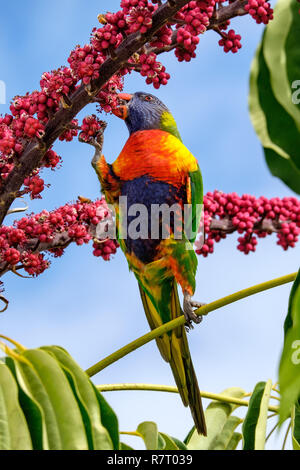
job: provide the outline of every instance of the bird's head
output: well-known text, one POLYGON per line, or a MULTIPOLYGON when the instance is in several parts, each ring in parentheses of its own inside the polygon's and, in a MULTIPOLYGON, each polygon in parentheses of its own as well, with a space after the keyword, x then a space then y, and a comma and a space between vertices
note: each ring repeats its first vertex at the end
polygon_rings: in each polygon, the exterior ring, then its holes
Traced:
POLYGON ((131 134, 137 131, 159 129, 168 132, 181 139, 177 127, 175 120, 165 104, 155 96, 151 94, 143 92, 137 92, 133 94, 120 93, 119 98, 122 104, 112 112, 117 116, 124 119, 130 134, 131 134))

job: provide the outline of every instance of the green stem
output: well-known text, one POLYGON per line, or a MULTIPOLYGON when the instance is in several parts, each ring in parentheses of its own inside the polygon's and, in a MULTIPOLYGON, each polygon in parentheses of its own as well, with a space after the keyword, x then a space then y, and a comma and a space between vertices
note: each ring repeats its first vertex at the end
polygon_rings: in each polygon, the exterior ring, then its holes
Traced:
MULTIPOLYGON (((113 353, 89 368, 85 371, 90 377, 96 374, 108 366, 147 343, 171 330, 184 324, 186 320, 183 315, 161 326, 142 336, 113 353)), ((216 310, 222 307, 257 293, 294 281, 298 273, 293 273, 288 275, 284 276, 253 286, 230 295, 205 305, 195 311, 196 315, 206 315, 212 311, 216 310)))
POLYGON ((285 449, 286 444, 290 429, 291 429, 292 425, 291 419, 290 421, 286 431, 282 447, 282 450, 286 450, 285 449))
MULTIPOLYGON (((124 383, 122 384, 111 384, 99 385, 95 387, 101 392, 114 391, 126 391, 130 390, 141 391, 158 391, 163 392, 178 393, 178 389, 173 386, 160 385, 152 384, 139 384, 131 383, 133 384, 124 383)), ((213 400, 234 404, 240 406, 249 406, 249 401, 221 394, 217 394, 209 392, 201 391, 202 398, 207 398, 213 400)), ((268 409, 275 413, 279 413, 279 407, 275 406, 269 405, 268 409)))
POLYGON ((133 431, 120 431, 120 435, 126 435, 138 437, 143 439, 143 436, 139 433, 135 431, 131 432, 133 431))

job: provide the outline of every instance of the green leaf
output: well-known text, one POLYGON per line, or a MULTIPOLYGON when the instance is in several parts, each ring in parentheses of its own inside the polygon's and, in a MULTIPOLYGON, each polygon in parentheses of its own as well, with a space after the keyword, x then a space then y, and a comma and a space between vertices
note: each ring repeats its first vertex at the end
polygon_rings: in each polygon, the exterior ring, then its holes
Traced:
MULTIPOLYGON (((224 450, 229 443, 234 431, 240 422, 239 418, 231 416, 232 412, 236 409, 237 405, 225 402, 213 401, 208 406, 205 411, 205 415, 207 427, 207 437, 198 435, 197 431, 192 429, 185 441, 186 445, 189 450, 215 450, 215 448, 224 450)), ((245 391, 239 388, 234 387, 224 390, 221 395, 228 397, 239 398, 245 396, 245 391)))
POLYGON ((164 443, 165 443, 163 448, 161 449, 164 450, 179 450, 179 448, 175 442, 171 437, 164 433, 161 433, 160 431, 159 436, 163 439, 164 443))
POLYGON ((223 450, 228 448, 229 443, 230 443, 234 433, 235 429, 242 423, 242 419, 236 416, 229 416, 224 426, 222 431, 215 439, 211 445, 212 450, 223 450))
POLYGON ((300 109, 299 105, 293 103, 293 96, 294 91, 292 85, 294 81, 299 80, 300 72, 299 47, 298 47, 300 31, 299 16, 299 5, 293 0, 279 0, 276 5, 275 9, 274 20, 270 23, 266 29, 263 46, 264 57, 270 73, 270 80, 273 92, 276 99, 289 115, 294 119, 296 125, 300 130, 300 109))
POLYGON ((113 450, 113 445, 109 434, 101 422, 101 410, 99 402, 97 398, 95 390, 92 383, 87 375, 78 365, 66 351, 61 348, 56 346, 44 347, 41 349, 53 355, 58 360, 66 374, 74 393, 77 398, 79 407, 85 424, 87 435, 89 439, 89 448, 92 450, 113 450))
POLYGON ((41 409, 44 417, 45 430, 44 434, 47 444, 44 444, 43 448, 54 450, 61 450, 62 448, 57 422, 55 416, 54 410, 46 390, 38 375, 31 366, 20 361, 15 361, 15 368, 18 382, 23 391, 34 401, 37 402, 41 409))
POLYGON ((300 404, 298 400, 298 403, 293 407, 292 412, 292 439, 293 449, 296 450, 300 450, 300 404))
POLYGON ((101 412, 101 420, 103 425, 109 433, 113 444, 113 449, 119 449, 120 444, 119 437, 119 429, 118 420, 116 415, 101 393, 97 390, 95 386, 93 385, 100 408, 101 412))
POLYGON ((237 447, 239 443, 242 439, 242 434, 238 432, 234 432, 226 448, 226 450, 236 450, 237 447))
POLYGON ((172 441, 174 441, 174 442, 180 451, 181 450, 188 450, 186 446, 183 442, 178 439, 174 437, 171 437, 172 441))
POLYGON ((34 398, 28 394, 28 391, 20 374, 17 373, 17 368, 15 359, 10 357, 6 357, 5 361, 7 365, 12 373, 17 384, 19 389, 19 399, 20 405, 25 416, 30 433, 32 442, 33 450, 48 450, 48 442, 46 434, 45 422, 43 413, 42 409, 36 400, 32 399, 34 398))
POLYGON ((275 10, 274 20, 266 27, 261 44, 257 51, 251 67, 250 82, 249 107, 251 119, 256 132, 264 148, 266 161, 272 174, 282 179, 291 188, 300 195, 300 154, 299 150, 300 140, 300 107, 293 103, 292 97, 294 93, 292 86, 299 77, 300 64, 298 50, 299 26, 299 19, 298 8, 294 0, 279 0, 275 10))
POLYGON ((280 406, 280 422, 283 422, 290 414, 292 406, 296 403, 300 394, 300 269, 292 287, 289 300, 288 312, 284 325, 284 344, 279 367, 279 381, 281 397, 280 406))
POLYGON ((120 450, 134 450, 133 448, 126 444, 122 442, 120 444, 120 450))
POLYGON ((160 435, 159 437, 158 429, 156 423, 152 422, 143 422, 137 427, 137 431, 142 437, 145 443, 147 451, 148 450, 156 450, 161 449, 163 448, 165 444, 164 440, 160 435))
POLYGON ((243 437, 243 450, 264 450, 265 445, 267 422, 268 409, 272 387, 272 381, 268 380, 267 382, 259 382, 255 387, 250 399, 248 410, 242 427, 243 437))
MULTIPOLYGON (((55 448, 60 448, 63 450, 88 450, 88 444, 84 425, 78 404, 68 381, 58 362, 49 354, 39 349, 40 350, 26 350, 22 355, 31 363, 33 371, 36 375, 34 384, 33 383, 33 374, 30 374, 33 395, 40 404, 44 411, 45 415, 48 434, 51 433, 51 440, 50 449, 55 448), (39 380, 35 380, 37 376, 39 380)), ((28 375, 30 366, 21 365, 24 375, 28 375)))
POLYGON ((23 413, 18 400, 18 388, 11 372, 7 365, 0 363, 0 450, 32 450, 32 444, 28 427, 23 413))

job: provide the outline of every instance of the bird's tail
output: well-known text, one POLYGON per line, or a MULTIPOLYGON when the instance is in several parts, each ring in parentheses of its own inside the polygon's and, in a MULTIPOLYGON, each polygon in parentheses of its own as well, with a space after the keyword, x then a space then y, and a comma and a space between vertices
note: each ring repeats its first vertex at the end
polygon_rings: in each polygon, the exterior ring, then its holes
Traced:
MULTIPOLYGON (((198 433, 206 436, 207 433, 204 414, 200 392, 189 349, 186 332, 184 326, 180 326, 175 329, 167 333, 156 339, 158 347, 163 358, 170 364, 175 380, 177 387, 184 405, 190 407, 191 413, 198 433)), ((140 293, 147 319, 151 329, 159 327, 167 320, 171 320, 183 314, 178 295, 177 284, 172 282, 167 295, 165 288, 163 294, 163 303, 159 303, 155 306, 150 297, 139 284, 140 293)), ((155 289, 157 294, 157 285, 155 289)))

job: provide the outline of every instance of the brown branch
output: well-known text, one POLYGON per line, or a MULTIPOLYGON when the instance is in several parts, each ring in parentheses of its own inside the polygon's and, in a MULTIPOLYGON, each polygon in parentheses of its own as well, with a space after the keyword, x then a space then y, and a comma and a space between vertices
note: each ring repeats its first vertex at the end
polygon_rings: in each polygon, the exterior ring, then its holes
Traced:
MULTIPOLYGON (((69 97, 64 97, 69 106, 62 106, 60 110, 55 114, 47 124, 44 138, 40 142, 32 141, 28 143, 21 156, 10 174, 0 189, 0 224, 1 224, 15 198, 20 195, 20 189, 23 184, 25 178, 31 174, 33 170, 39 166, 46 152, 67 127, 74 118, 85 106, 94 101, 95 97, 108 80, 122 68, 127 63, 131 56, 142 48, 150 41, 158 30, 171 20, 174 16, 184 5, 188 3, 188 0, 171 0, 159 6, 153 17, 153 26, 144 34, 134 33, 127 37, 115 51, 115 55, 106 59, 100 68, 99 72, 100 76, 87 87, 82 85, 69 97)), ((224 23, 227 20, 234 17, 244 15, 247 13, 244 8, 248 0, 236 0, 235 2, 216 11, 207 29, 215 29, 217 25, 224 23)), ((150 48, 158 54, 174 49, 177 44, 177 35, 175 30, 174 32, 171 45, 163 48, 150 48)))
MULTIPOLYGON (((66 247, 75 241, 67 234, 69 233, 65 231, 56 234, 50 242, 41 243, 37 238, 31 239, 29 242, 22 246, 17 247, 18 251, 21 253, 28 251, 32 253, 39 253, 66 247)), ((232 220, 228 218, 222 219, 212 218, 209 230, 212 231, 217 231, 221 234, 231 234, 237 231, 237 227, 233 225, 232 220)), ((282 222, 264 218, 255 224, 253 230, 258 230, 264 232, 275 233, 279 232, 282 222)), ((0 277, 1 277, 8 272, 11 271, 11 266, 6 262, 2 262, 0 265, 0 277)), ((91 224, 89 227, 90 233, 95 238, 95 226, 91 224)), ((23 265, 17 265, 16 269, 22 269, 23 265)), ((103 242, 102 238, 99 242, 103 242)), ((284 222, 289 223, 289 220, 284 222)))
POLYGON ((70 96, 69 107, 60 109, 47 124, 44 138, 39 142, 32 141, 27 145, 15 167, 6 180, 0 190, 0 223, 2 223, 5 216, 15 198, 16 198, 25 178, 30 175, 33 170, 38 167, 46 152, 53 144, 72 120, 87 104, 91 103, 100 90, 111 77, 118 72, 134 53, 140 50, 154 35, 161 28, 189 1, 187 0, 172 0, 160 6, 154 14, 152 27, 144 34, 138 32, 134 33, 127 37, 115 51, 115 58, 109 57, 102 65, 99 70, 99 78, 93 81, 88 88, 83 85, 70 96))
POLYGON ((242 16, 248 14, 248 13, 244 8, 245 6, 248 2, 248 0, 237 0, 233 3, 232 3, 225 7, 219 8, 216 12, 215 16, 210 20, 210 24, 207 28, 207 30, 213 29, 214 27, 222 24, 228 20, 238 16, 242 16))
MULTIPOLYGON (((209 30, 214 30, 220 25, 221 25, 227 21, 238 16, 242 16, 248 14, 248 13, 244 8, 248 1, 249 0, 236 0, 235 2, 226 6, 226 7, 221 5, 215 12, 213 16, 210 20, 210 22, 206 29, 209 30)), ((149 48, 148 51, 153 52, 158 55, 162 53, 167 52, 173 49, 178 46, 181 46, 177 42, 177 31, 173 31, 172 40, 171 45, 160 48, 149 48)))
MULTIPOLYGON (((39 253, 60 248, 66 248, 72 241, 67 232, 56 233, 54 239, 47 243, 42 243, 36 238, 30 240, 29 242, 22 246, 18 246, 17 248, 20 253, 28 252, 33 253, 39 253)), ((11 266, 6 262, 2 262, 0 265, 0 277, 7 273, 7 272, 11 271, 11 266)), ((23 268, 23 265, 15 266, 17 270, 23 268)))
MULTIPOLYGON (((231 219, 227 218, 221 219, 216 219, 212 218, 210 225, 210 231, 219 231, 225 234, 229 234, 233 233, 237 231, 237 227, 233 224, 231 219)), ((275 232, 277 233, 280 229, 281 225, 280 221, 271 220, 271 219, 262 218, 261 220, 254 225, 253 230, 258 230, 264 232, 271 232, 269 233, 275 232)))

